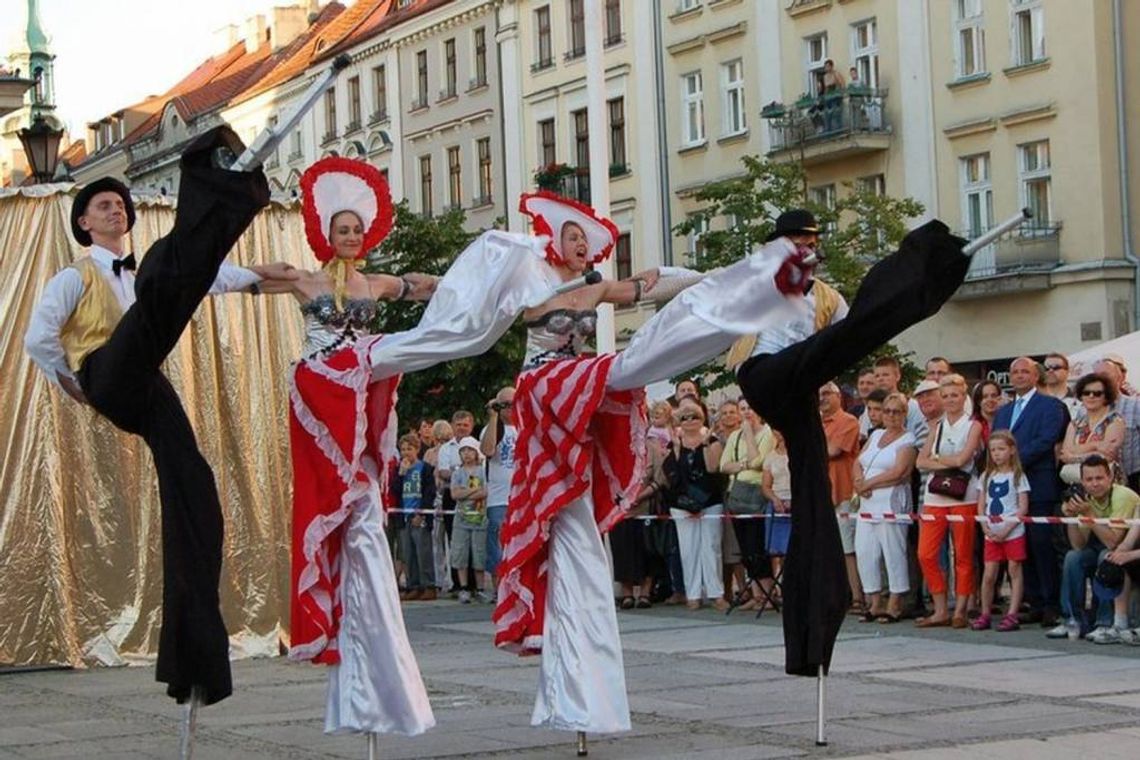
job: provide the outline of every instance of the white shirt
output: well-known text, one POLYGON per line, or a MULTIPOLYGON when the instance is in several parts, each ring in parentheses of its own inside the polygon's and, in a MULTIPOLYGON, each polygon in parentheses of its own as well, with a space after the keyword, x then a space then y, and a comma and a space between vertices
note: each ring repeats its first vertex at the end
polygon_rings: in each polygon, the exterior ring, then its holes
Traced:
MULTIPOLYGON (((452 471, 459 467, 462 463, 459 453, 459 439, 454 437, 440 445, 437 455, 437 474, 441 471, 452 471)), ((445 480, 446 483, 450 483, 450 473, 445 480)))
MULTIPOLYGON (((67 267, 59 272, 48 282, 34 311, 25 338, 25 348, 30 357, 52 382, 59 384, 58 375, 74 380, 74 375, 68 366, 59 334, 78 305, 84 291, 81 272, 72 267, 67 267)), ((135 303, 134 272, 123 268, 117 276, 113 270, 113 262, 119 259, 113 252, 94 244, 89 250, 89 255, 114 294, 124 312, 135 303)), ((244 268, 222 263, 217 277, 209 291, 210 295, 243 290, 262 279, 258 274, 244 268)))
MULTIPOLYGON (((516 464, 515 455, 515 446, 517 441, 518 433, 516 426, 503 423, 503 434, 498 438, 495 454, 486 459, 487 473, 487 506, 502 506, 508 504, 511 482, 516 464)), ((481 442, 488 431, 488 426, 483 429, 480 438, 481 442)))
MULTIPOLYGON (((752 356, 763 354, 775 354, 787 347, 804 340, 815 333, 816 303, 814 287, 804 297, 806 309, 802 318, 760 332, 752 352, 752 356)), ((847 316, 849 308, 845 300, 840 294, 838 303, 829 323, 834 324, 847 316)))

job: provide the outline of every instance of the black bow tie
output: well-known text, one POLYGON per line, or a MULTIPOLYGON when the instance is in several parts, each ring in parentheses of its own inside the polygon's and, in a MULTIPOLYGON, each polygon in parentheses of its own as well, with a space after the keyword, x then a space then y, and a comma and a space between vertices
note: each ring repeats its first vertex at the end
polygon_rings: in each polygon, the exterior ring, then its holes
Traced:
POLYGON ((113 260, 112 265, 113 273, 115 276, 119 276, 122 269, 133 271, 136 269, 136 260, 133 254, 129 254, 125 258, 113 260))

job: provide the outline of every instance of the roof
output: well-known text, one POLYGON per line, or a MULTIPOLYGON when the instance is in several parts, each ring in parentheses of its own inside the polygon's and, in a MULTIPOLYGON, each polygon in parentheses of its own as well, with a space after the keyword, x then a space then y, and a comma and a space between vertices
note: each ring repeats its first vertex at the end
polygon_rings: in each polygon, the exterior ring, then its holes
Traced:
POLYGON ((83 140, 75 140, 69 145, 67 149, 60 154, 59 160, 65 163, 70 167, 74 167, 84 161, 87 157, 86 144, 83 140))
POLYGON ((455 1, 453 0, 413 0, 406 7, 398 8, 395 0, 389 0, 385 2, 373 3, 374 7, 351 32, 333 47, 325 49, 315 60, 324 60, 346 51, 404 22, 455 1))

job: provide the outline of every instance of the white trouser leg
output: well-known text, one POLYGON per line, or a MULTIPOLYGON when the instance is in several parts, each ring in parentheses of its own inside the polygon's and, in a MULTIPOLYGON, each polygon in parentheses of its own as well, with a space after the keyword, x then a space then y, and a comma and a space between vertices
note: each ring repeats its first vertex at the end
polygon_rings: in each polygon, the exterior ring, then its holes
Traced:
POLYGON ((886 564, 889 588, 892 594, 901 594, 906 593, 910 590, 906 535, 909 526, 905 524, 887 523, 885 522, 877 526, 880 530, 880 539, 886 564))
POLYGON ((857 567, 864 593, 871 594, 881 593, 882 588, 882 581, 880 569, 880 563, 883 552, 875 530, 879 525, 863 520, 858 520, 856 525, 855 538, 855 548, 857 567))

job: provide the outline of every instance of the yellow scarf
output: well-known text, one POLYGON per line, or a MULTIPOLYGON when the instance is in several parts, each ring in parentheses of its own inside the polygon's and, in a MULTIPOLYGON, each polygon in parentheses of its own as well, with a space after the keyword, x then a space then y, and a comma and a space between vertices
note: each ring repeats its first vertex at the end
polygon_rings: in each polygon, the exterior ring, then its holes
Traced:
POLYGON ((354 259, 350 260, 339 258, 335 258, 325 264, 323 268, 333 281, 334 289, 334 302, 338 311, 343 311, 343 303, 346 290, 347 279, 351 272, 356 270, 365 263, 365 259, 354 259))

